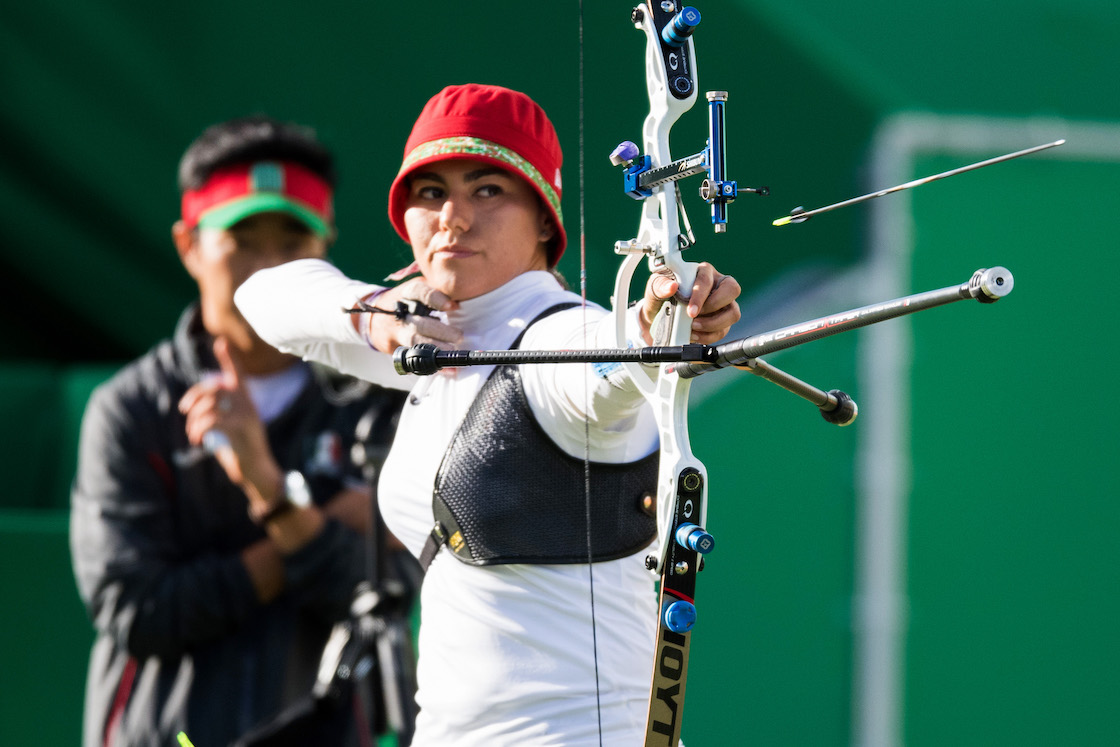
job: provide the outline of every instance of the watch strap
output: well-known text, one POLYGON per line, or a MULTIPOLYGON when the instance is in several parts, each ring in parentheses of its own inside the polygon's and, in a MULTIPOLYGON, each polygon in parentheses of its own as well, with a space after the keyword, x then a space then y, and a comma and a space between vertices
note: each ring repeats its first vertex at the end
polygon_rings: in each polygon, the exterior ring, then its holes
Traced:
POLYGON ((275 499, 262 508, 258 508, 256 504, 250 502, 248 506, 248 513, 252 521, 262 526, 292 510, 296 506, 290 496, 290 491, 288 482, 290 473, 286 473, 280 480, 275 499))
POLYGON ((262 526, 275 519, 286 514, 294 509, 295 505, 288 497, 285 493, 281 493, 273 503, 262 510, 256 510, 252 503, 250 505, 248 511, 250 518, 257 524, 262 526))

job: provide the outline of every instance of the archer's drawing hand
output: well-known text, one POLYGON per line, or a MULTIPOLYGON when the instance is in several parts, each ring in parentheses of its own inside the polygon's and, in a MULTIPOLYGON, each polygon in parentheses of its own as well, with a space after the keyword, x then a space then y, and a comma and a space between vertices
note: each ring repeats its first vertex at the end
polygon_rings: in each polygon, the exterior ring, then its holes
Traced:
MULTIPOLYGON (((708 262, 698 264, 695 282, 687 299, 686 314, 693 319, 690 342, 706 344, 713 344, 724 337, 741 316, 737 299, 741 292, 740 284, 731 276, 721 274, 708 262)), ((652 275, 647 283, 639 317, 646 344, 652 344, 650 326, 664 302, 675 296, 681 297, 679 283, 669 270, 652 275)))
POLYGON ((180 400, 179 409, 186 417, 186 433, 190 443, 211 448, 217 460, 232 482, 247 490, 257 489, 262 495, 269 495, 280 484, 282 472, 271 451, 264 426, 243 383, 244 374, 231 355, 227 341, 220 337, 215 340, 214 351, 221 370, 219 375, 207 378, 191 387, 180 400))
MULTIPOLYGON (((463 337, 461 330, 445 323, 439 317, 416 314, 409 314, 403 319, 398 319, 393 313, 368 313, 360 316, 368 326, 362 330, 370 344, 381 352, 391 354, 399 347, 407 347, 421 343, 432 343, 443 349, 451 349, 461 346, 463 337)), ((458 308, 458 304, 441 292, 430 287, 421 276, 405 282, 378 295, 371 303, 375 307, 390 312, 395 310, 398 302, 418 302, 435 311, 447 312, 458 308)))

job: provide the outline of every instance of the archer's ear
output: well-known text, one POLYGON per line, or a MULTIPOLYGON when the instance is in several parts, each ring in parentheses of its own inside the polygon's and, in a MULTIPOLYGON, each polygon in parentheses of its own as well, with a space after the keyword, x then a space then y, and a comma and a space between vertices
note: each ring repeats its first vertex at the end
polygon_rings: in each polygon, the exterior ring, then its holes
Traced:
POLYGON ((195 267, 197 252, 197 233, 190 228, 181 220, 174 223, 171 230, 173 242, 183 266, 192 277, 196 277, 195 267))
POLYGON ((539 239, 540 242, 547 243, 556 235, 556 227, 550 212, 542 209, 541 213, 539 239))

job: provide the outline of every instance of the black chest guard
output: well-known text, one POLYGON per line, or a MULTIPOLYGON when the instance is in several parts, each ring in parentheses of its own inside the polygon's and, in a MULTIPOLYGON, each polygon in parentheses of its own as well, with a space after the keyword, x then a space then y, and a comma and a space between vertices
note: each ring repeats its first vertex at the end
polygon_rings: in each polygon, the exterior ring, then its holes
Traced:
MULTIPOLYGON (((647 546, 657 535, 653 507, 643 508, 643 497, 654 495, 658 464, 657 451, 636 462, 617 464, 589 462, 567 455, 551 440, 534 417, 525 396, 519 369, 515 366, 497 366, 483 386, 447 449, 436 478, 433 505, 436 525, 420 559, 425 568, 444 542, 460 561, 474 565, 511 564, 572 564, 588 562, 588 520, 590 524, 591 558, 596 562, 622 558, 647 546), (590 484, 590 520, 587 515, 587 470, 590 484)), ((560 309, 553 307, 536 319, 560 309)))

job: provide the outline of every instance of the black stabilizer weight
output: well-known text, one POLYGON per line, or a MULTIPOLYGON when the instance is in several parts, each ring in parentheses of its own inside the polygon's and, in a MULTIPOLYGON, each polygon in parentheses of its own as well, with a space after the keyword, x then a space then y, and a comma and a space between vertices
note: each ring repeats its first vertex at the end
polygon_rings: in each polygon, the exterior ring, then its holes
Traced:
POLYGON ((436 355, 439 349, 436 345, 428 343, 421 343, 408 348, 400 347, 394 352, 393 357, 394 367, 398 374, 414 373, 420 375, 430 375, 436 373, 440 367, 437 362, 436 355))
POLYGON ((858 407, 852 398, 841 390, 832 390, 828 393, 836 399, 836 404, 828 409, 824 407, 820 408, 822 416, 827 422, 840 426, 846 426, 854 422, 858 414, 858 407))

